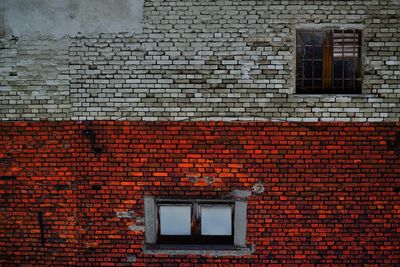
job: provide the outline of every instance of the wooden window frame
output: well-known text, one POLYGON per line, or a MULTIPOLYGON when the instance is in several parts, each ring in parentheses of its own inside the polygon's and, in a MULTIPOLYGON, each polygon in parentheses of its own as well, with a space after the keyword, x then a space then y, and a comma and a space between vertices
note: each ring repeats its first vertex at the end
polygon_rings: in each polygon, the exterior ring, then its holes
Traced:
POLYGON ((157 244, 192 244, 201 245, 205 244, 220 245, 233 245, 234 239, 234 212, 235 214, 234 202, 230 201, 217 201, 195 200, 187 201, 157 200, 155 204, 156 204, 156 212, 157 222, 156 226, 157 230, 157 244), (160 228, 160 207, 164 205, 165 206, 178 206, 183 205, 191 207, 191 235, 161 235, 160 228), (200 206, 202 205, 228 206, 232 209, 231 220, 231 235, 201 235, 201 219, 200 206))
POLYGON ((362 30, 354 28, 339 29, 337 28, 328 27, 326 28, 313 29, 301 28, 296 30, 296 94, 362 94, 362 30), (299 42, 301 33, 315 33, 322 34, 322 44, 313 44, 313 57, 302 56, 299 51, 304 50, 308 45, 304 45, 299 42), (315 46, 322 46, 322 86, 315 86, 316 81, 321 80, 316 78, 315 77, 315 62, 321 60, 315 58, 315 46), (352 33, 353 41, 353 57, 345 57, 345 50, 350 47, 345 45, 345 35, 350 33, 352 33), (311 78, 308 78, 300 72, 304 69, 304 62, 312 62, 311 78), (334 62, 342 62, 342 74, 341 78, 334 78, 334 62), (353 77, 349 78, 345 76, 344 66, 344 62, 352 62, 353 77), (342 33, 342 46, 335 46, 334 41, 334 34, 338 33, 342 33), (338 47, 341 48, 343 57, 334 57, 334 48, 338 47), (345 81, 352 82, 352 88, 345 88, 345 81), (335 87, 334 81, 342 81, 342 87, 335 87), (313 82, 311 88, 304 85, 306 80, 313 82))

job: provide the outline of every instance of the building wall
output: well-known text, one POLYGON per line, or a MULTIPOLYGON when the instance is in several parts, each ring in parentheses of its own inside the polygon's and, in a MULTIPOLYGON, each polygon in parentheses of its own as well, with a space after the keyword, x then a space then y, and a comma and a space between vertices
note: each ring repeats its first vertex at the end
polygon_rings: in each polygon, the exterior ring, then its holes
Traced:
POLYGON ((0 3, 0 240, 0 265, 9 266, 207 266, 263 266, 269 264, 295 264, 400 265, 399 245, 400 103, 400 2, 396 0, 336 1, 225 1, 119 0, 116 9, 106 1, 84 1, 67 0, 61 4, 48 1, 7 0, 0 3), (213 252, 194 251, 194 255, 175 255, 177 251, 153 254, 145 249, 144 196, 217 199, 234 198, 238 192, 247 197, 247 245, 250 253, 223 255, 213 252), (305 25, 356 25, 363 28, 363 95, 295 95, 295 28, 305 25), (96 137, 93 144, 83 130, 92 130, 96 137), (66 5, 51 16, 52 8, 66 5))
POLYGON ((143 9, 143 25, 141 33, 130 31, 123 33, 105 33, 108 29, 91 29, 90 33, 72 35, 57 41, 48 39, 40 40, 35 35, 26 41, 26 35, 16 39, 2 38, 2 53, 1 110, 3 120, 27 119, 78 120, 126 119, 131 120, 273 120, 296 121, 398 121, 399 116, 400 12, 399 1, 187 1, 145 1, 143 9), (357 24, 363 27, 364 54, 363 59, 364 76, 363 95, 324 95, 304 96, 295 94, 295 28, 303 24, 357 24))
POLYGON ((87 123, 71 122, 27 122, 1 123, 0 142, 1 160, 1 230, 2 264, 33 266, 49 265, 110 266, 158 266, 162 264, 174 266, 201 265, 226 266, 232 264, 255 264, 259 266, 272 263, 347 264, 380 264, 395 265, 400 262, 398 235, 400 227, 399 212, 400 171, 399 144, 395 134, 400 123, 376 123, 372 124, 350 123, 298 123, 158 122, 126 122, 104 121, 87 123), (144 240, 143 196, 223 199, 232 197, 236 189, 248 192, 247 243, 253 251, 250 255, 236 256, 146 254, 142 252, 144 240), (86 128, 96 132, 96 147, 103 151, 94 155, 90 142, 82 133, 86 128))

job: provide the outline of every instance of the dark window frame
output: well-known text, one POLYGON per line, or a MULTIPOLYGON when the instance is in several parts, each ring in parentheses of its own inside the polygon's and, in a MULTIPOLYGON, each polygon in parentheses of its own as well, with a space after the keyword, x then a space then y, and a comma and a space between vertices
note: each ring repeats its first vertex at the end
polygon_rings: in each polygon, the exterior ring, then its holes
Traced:
POLYGON ((330 27, 312 28, 305 27, 296 29, 296 94, 362 94, 362 29, 350 27, 346 28, 330 27), (346 65, 352 66, 349 72, 345 72, 346 65), (308 36, 313 41, 302 41, 308 36), (343 55, 338 57, 338 51, 343 55), (341 73, 336 70, 341 68, 341 73), (345 76, 352 73, 351 77, 345 76))
POLYGON ((233 245, 234 239, 234 215, 235 211, 234 202, 230 201, 218 201, 196 200, 190 200, 192 201, 184 200, 183 201, 177 200, 156 200, 157 232, 157 244, 170 244, 177 245, 182 244, 201 245, 205 244, 222 245, 233 245), (168 206, 172 206, 187 205, 191 207, 191 235, 162 235, 160 229, 160 214, 159 210, 162 205, 168 206), (231 235, 201 235, 201 219, 200 206, 202 205, 228 206, 232 209, 231 218, 231 235))

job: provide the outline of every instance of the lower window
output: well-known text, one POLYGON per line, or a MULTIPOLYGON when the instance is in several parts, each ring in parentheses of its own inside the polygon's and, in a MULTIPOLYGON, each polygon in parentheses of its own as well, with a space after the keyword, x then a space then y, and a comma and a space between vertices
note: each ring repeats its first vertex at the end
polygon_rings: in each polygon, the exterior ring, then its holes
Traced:
POLYGON ((158 222, 157 235, 157 243, 172 244, 233 244, 233 217, 234 207, 233 203, 211 203, 196 201, 185 203, 177 203, 169 201, 157 201, 158 222))
POLYGON ((145 197, 145 209, 146 243, 157 245, 179 245, 188 246, 192 245, 231 246, 245 246, 246 232, 247 203, 243 200, 187 200, 165 199, 157 199, 150 197, 145 197))

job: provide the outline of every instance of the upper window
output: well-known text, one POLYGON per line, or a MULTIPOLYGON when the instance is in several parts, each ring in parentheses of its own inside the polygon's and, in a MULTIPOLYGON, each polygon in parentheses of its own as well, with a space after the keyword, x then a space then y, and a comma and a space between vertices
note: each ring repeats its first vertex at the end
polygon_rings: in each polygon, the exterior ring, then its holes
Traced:
POLYGON ((296 93, 303 94, 356 94, 361 93, 362 81, 361 54, 361 30, 355 29, 320 29, 318 30, 312 29, 297 30, 296 39, 297 44, 296 55, 297 62, 296 73, 296 93))

